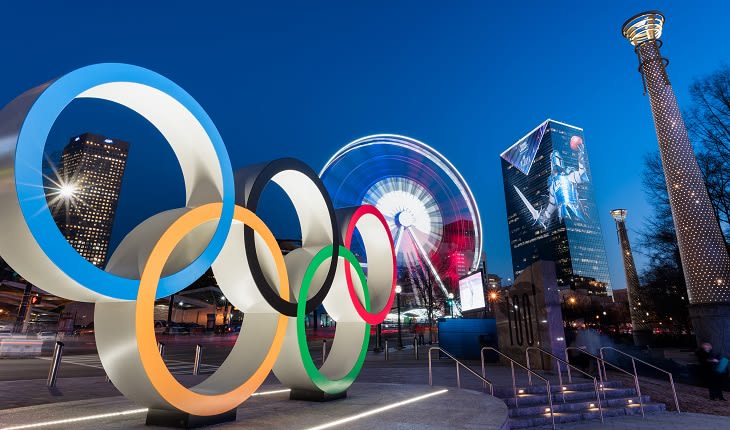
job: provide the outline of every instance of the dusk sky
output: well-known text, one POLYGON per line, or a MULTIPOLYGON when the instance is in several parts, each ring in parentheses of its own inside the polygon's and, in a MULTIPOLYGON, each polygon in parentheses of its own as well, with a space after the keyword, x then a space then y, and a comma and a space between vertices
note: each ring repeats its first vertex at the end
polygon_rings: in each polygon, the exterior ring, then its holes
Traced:
MULTIPOLYGON (((108 61, 135 64, 165 75, 194 96, 212 118, 225 141, 234 168, 279 157, 299 158, 318 171, 336 150, 356 138, 375 133, 403 134, 428 143, 450 159, 470 185, 481 211, 489 272, 508 278, 512 273, 499 153, 548 117, 583 128, 614 288, 626 286, 610 208, 627 207, 630 237, 636 245, 643 220, 652 213, 641 188, 642 157, 658 148, 647 97, 643 96, 637 57, 620 32, 622 22, 638 12, 659 8, 666 16, 662 52, 670 61, 668 72, 682 108, 689 108, 688 88, 692 81, 730 62, 730 28, 720 19, 730 15, 730 3, 724 1, 684 2, 603 2, 569 1, 479 2, 393 1, 341 2, 342 1, 224 2, 160 2, 82 2, 32 1, 4 4, 2 34, 5 66, 0 71, 0 102, 4 105, 23 92, 82 66, 108 61)), ((182 206, 184 196, 180 171, 162 136, 135 114, 102 102, 75 102, 58 121, 47 142, 49 153, 63 147, 71 136, 89 131, 132 142, 114 237, 116 242, 139 222, 162 209, 182 206)), ((291 225, 272 226, 276 234, 290 234, 291 225)))

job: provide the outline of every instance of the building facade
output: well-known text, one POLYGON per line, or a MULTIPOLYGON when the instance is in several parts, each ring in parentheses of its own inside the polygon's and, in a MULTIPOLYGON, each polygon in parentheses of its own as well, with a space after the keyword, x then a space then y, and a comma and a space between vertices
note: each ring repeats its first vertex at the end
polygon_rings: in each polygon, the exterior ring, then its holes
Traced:
POLYGON ((513 268, 516 277, 538 260, 554 261, 556 265, 556 273, 559 288, 590 289, 589 293, 595 295, 611 295, 611 284, 604 242, 593 192, 590 169, 582 129, 553 120, 547 120, 501 154, 501 158, 513 268))
POLYGON ((106 263, 110 239, 129 149, 129 143, 90 133, 86 133, 72 138, 62 153, 55 184, 59 192, 49 194, 49 206, 59 229, 76 251, 87 260, 98 267, 103 268, 106 263))

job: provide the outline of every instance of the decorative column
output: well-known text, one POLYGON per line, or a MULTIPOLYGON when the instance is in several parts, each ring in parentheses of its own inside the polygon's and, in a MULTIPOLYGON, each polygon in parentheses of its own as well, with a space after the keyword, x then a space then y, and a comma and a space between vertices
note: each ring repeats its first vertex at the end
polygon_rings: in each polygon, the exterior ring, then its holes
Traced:
POLYGON ((615 209, 610 212, 616 223, 618 239, 620 243, 623 260, 629 304, 630 316, 632 324, 634 344, 638 346, 646 346, 652 333, 652 328, 651 324, 647 322, 645 313, 642 309, 641 301, 639 292, 640 284, 625 224, 625 219, 627 215, 627 209, 615 209))
POLYGON ((702 175, 696 160, 678 104, 666 71, 667 61, 660 54, 662 28, 665 20, 663 15, 656 10, 635 15, 624 23, 622 32, 635 48, 639 61, 639 71, 642 75, 645 91, 649 96, 669 197, 688 294, 692 322, 698 341, 710 341, 716 349, 726 354, 730 352, 730 260, 720 226, 710 201, 702 175))

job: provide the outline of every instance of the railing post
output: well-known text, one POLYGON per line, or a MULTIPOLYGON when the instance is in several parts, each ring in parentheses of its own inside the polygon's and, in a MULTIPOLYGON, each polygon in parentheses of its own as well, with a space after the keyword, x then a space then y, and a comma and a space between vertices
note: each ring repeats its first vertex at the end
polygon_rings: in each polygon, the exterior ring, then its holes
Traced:
POLYGON ((322 363, 323 365, 326 359, 327 349, 327 340, 325 339, 323 339, 322 350, 322 363))
POLYGON ((453 360, 456 362, 456 368, 457 384, 457 388, 461 388, 460 380, 460 376, 459 363, 457 360, 453 360))
POLYGON ((196 346, 194 362, 193 367, 193 375, 198 375, 199 373, 201 361, 202 351, 203 347, 199 344, 196 345, 196 346))
POLYGON ((632 364, 634 372, 635 382, 637 395, 639 399, 642 416, 643 417, 645 417, 643 405, 643 401, 638 378, 638 374, 637 372, 634 358, 632 356, 632 364))
MULTIPOLYGON (((552 428, 555 429, 554 409, 552 400, 552 396, 551 387, 549 382, 550 381, 546 379, 546 383, 548 402, 549 402, 550 412, 552 424, 552 428)), ((530 373, 529 371, 528 374, 530 373)))
MULTIPOLYGON (((562 387, 563 384, 562 373, 562 366, 558 358, 555 359, 558 371, 559 383, 562 387)), ((568 372, 569 372, 569 368, 567 365, 566 368, 568 368, 568 372)))
MULTIPOLYGON (((527 367, 530 371, 531 369, 529 353, 529 348, 527 348, 525 352, 526 361, 527 367)), ((528 372, 528 383, 531 387, 532 385, 532 373, 530 372, 528 372)))
POLYGON ((48 376, 47 381, 47 387, 55 387, 59 369, 63 354, 64 343, 60 341, 56 341, 53 354, 51 365, 48 376))
POLYGON ((418 360, 419 360, 419 354, 417 338, 415 337, 414 336, 413 342, 415 359, 418 360))
POLYGON ((670 384, 671 384, 676 408, 678 413, 681 413, 680 410, 677 396, 675 386, 673 381, 673 377, 671 373, 669 373, 670 384))
POLYGON ((515 398, 515 404, 517 407, 517 400, 518 394, 516 386, 516 380, 514 366, 514 362, 510 360, 511 369, 512 381, 513 391, 515 398))
POLYGON ((163 342, 159 342, 158 345, 158 350, 161 357, 164 357, 165 348, 165 344, 163 342))
POLYGON ((596 395, 601 420, 602 424, 604 422, 604 418, 602 408, 599 391, 598 389, 598 385, 596 381, 596 379, 594 376, 594 388, 596 395))
POLYGON ((605 358, 603 352, 603 348, 600 348, 599 353, 602 362, 603 362, 602 366, 603 368, 604 378, 604 382, 608 382, 607 373, 606 374, 605 363, 605 358))
MULTIPOLYGON (((483 347, 480 351, 482 378, 486 379, 486 371, 484 353, 487 347, 483 347)), ((482 381, 483 389, 483 390, 486 389, 486 382, 482 381)))
POLYGON ((432 352, 434 348, 429 348, 428 351, 428 363, 429 381, 429 385, 432 386, 433 385, 432 376, 432 352))
POLYGON ((384 343, 385 343, 384 353, 384 357, 385 361, 388 361, 389 359, 389 355, 388 340, 386 339, 384 343))

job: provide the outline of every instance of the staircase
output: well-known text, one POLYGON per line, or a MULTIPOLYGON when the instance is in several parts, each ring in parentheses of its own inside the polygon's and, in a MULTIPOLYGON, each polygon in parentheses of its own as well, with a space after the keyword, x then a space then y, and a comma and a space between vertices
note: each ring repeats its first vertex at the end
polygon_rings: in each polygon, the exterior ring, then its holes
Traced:
MULTIPOLYGON (((555 423, 564 423, 585 420, 601 420, 601 411, 604 417, 641 414, 641 404, 634 388, 627 388, 619 381, 605 382, 600 390, 600 410, 596 397, 593 381, 584 383, 573 383, 562 385, 551 386, 551 393, 555 423)), ((494 386, 494 395, 505 402, 509 410, 510 429, 525 428, 548 425, 552 424, 549 403, 545 385, 540 384, 529 386, 517 387, 518 393, 516 397, 512 387, 494 386)), ((649 396, 641 396, 644 413, 661 412, 665 410, 665 405, 661 403, 652 403, 649 396)))

